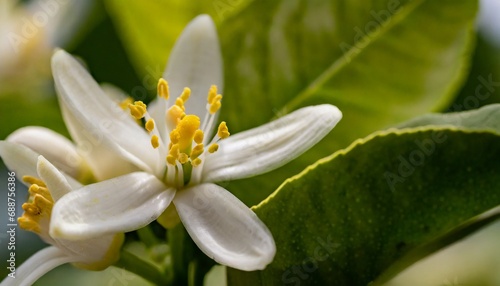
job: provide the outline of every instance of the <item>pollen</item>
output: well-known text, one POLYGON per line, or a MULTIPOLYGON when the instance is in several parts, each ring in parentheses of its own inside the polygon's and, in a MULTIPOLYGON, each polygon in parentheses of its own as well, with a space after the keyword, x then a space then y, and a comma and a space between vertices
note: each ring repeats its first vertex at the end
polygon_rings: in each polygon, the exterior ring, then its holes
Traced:
POLYGON ((154 149, 158 148, 159 146, 159 137, 157 135, 153 135, 151 138, 151 144, 154 149))
POLYGON ((218 128, 218 130, 217 134, 221 139, 225 139, 225 138, 229 137, 230 133, 229 134, 228 128, 226 124, 226 122, 222 121, 224 122, 221 122, 218 128))
POLYGON ((134 104, 129 104, 128 106, 130 110, 131 115, 136 119, 140 119, 144 117, 147 111, 146 106, 142 101, 135 101, 134 104))
POLYGON ((209 146, 208 151, 209 153, 213 153, 217 151, 219 147, 220 146, 216 143, 213 143, 213 144, 209 146))
POLYGON ((155 126, 154 120, 152 119, 150 119, 146 122, 145 127, 148 132, 152 132, 155 126))
POLYGON ((164 98, 164 99, 168 99, 169 97, 169 88, 168 83, 165 79, 161 78, 160 78, 158 82, 157 89, 158 96, 164 98))

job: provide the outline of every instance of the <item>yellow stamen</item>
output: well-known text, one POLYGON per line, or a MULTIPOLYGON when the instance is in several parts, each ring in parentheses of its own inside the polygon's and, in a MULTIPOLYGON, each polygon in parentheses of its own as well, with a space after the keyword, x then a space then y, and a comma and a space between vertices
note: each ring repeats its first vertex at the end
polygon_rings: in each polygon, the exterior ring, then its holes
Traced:
POLYGON ((169 154, 166 158, 167 163, 169 163, 171 165, 175 165, 176 158, 174 156, 170 155, 169 154))
POLYGON ((166 117, 167 122, 170 128, 175 128, 180 121, 185 115, 184 111, 181 107, 177 105, 173 105, 168 109, 166 117))
POLYGON ((31 185, 35 184, 42 187, 46 187, 45 183, 41 180, 37 178, 30 176, 24 176, 23 175, 22 180, 28 184, 32 184, 31 185))
POLYGON ((190 156, 191 160, 193 160, 199 157, 204 151, 204 145, 202 144, 197 144, 192 150, 190 156))
POLYGON ((144 117, 146 112, 147 111, 146 106, 142 101, 135 101, 134 104, 129 104, 128 106, 130 110, 131 115, 136 119, 140 119, 144 117))
POLYGON ((219 147, 220 146, 216 143, 213 143, 208 149, 208 151, 209 153, 213 153, 217 151, 219 147))
POLYGON ((186 87, 185 87, 180 97, 183 101, 185 104, 189 98, 191 94, 191 92, 190 88, 186 87))
POLYGON ((199 158, 197 158, 193 160, 192 161, 191 163, 193 167, 195 167, 199 166, 202 162, 203 161, 199 158))
POLYGON ((230 133, 229 134, 228 128, 226 124, 226 122, 222 121, 224 122, 221 122, 218 128, 218 130, 217 134, 221 139, 225 139, 225 138, 229 137, 230 133))
POLYGON ((28 190, 30 195, 27 203, 22 204, 24 212, 22 216, 17 219, 21 228, 40 234, 42 231, 40 219, 50 220, 51 213, 54 202, 49 190, 46 188, 46 184, 40 179, 29 176, 24 176, 23 180, 29 183, 33 183, 28 190))
POLYGON ((158 96, 164 98, 164 99, 168 99, 169 97, 169 89, 168 82, 162 78, 160 78, 158 82, 157 88, 158 96))
POLYGON ((145 127, 148 132, 152 132, 154 128, 155 124, 153 119, 150 119, 146 122, 145 127))
POLYGON ((217 87, 216 85, 212 85, 209 90, 207 100, 207 101, 210 105, 216 96, 217 94, 217 87))
POLYGON ((133 98, 129 97, 127 97, 127 98, 123 100, 123 101, 119 103, 120 108, 124 110, 126 110, 127 109, 129 105, 133 103, 133 98))
POLYGON ((159 147, 159 137, 157 135, 153 135, 151 138, 151 144, 153 147, 155 149, 159 147))
POLYGON ((169 154, 167 155, 166 160, 169 164, 174 165, 179 156, 179 145, 177 144, 172 144, 172 145, 169 150, 169 154))
POLYGON ((186 111, 185 110, 184 102, 182 98, 178 97, 177 99, 176 97, 175 105, 182 109, 182 111, 186 111))
POLYGON ((220 95, 216 95, 210 103, 210 105, 209 110, 210 114, 214 114, 220 109, 221 105, 221 103, 222 95, 218 94, 220 95))
POLYGON ((202 143, 204 138, 204 134, 202 130, 196 130, 194 135, 194 139, 195 143, 200 144, 202 143))

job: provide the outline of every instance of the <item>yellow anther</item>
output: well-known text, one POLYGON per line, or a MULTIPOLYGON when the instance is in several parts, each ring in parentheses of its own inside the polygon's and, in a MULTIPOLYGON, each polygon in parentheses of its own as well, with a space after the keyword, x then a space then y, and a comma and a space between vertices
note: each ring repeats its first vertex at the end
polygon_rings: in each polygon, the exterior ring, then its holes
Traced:
POLYGON ((217 87, 216 85, 212 85, 209 90, 207 100, 208 104, 211 104, 215 97, 216 97, 217 93, 217 87))
POLYGON ((190 156, 191 160, 198 158, 204 151, 204 145, 202 144, 197 144, 192 150, 190 156))
POLYGON ((222 96, 221 94, 217 94, 213 99, 211 102, 212 104, 216 102, 221 101, 222 97, 222 96))
POLYGON ((148 132, 152 132, 154 128, 155 124, 153 119, 150 119, 146 122, 145 127, 148 132))
POLYGON ((209 112, 211 114, 215 114, 221 107, 221 100, 217 101, 213 100, 215 101, 210 105, 209 112))
POLYGON ((41 230, 39 225, 38 222, 31 219, 25 216, 22 216, 17 219, 18 222, 20 227, 25 230, 30 231, 37 233, 40 233, 41 230))
POLYGON ((168 83, 165 79, 161 78, 160 78, 158 82, 157 88, 158 96, 164 98, 164 99, 168 99, 169 97, 169 90, 168 83))
POLYGON ((154 149, 158 148, 159 146, 159 137, 157 135, 153 135, 151 138, 151 144, 154 149))
POLYGON ((44 197, 41 195, 35 195, 34 198, 33 203, 40 211, 40 212, 44 211, 49 214, 51 213, 53 202, 52 198, 48 198, 44 197))
POLYGON ((182 119, 177 126, 176 130, 178 131, 179 135, 179 150, 186 153, 190 153, 192 144, 194 138, 195 132, 199 129, 200 125, 200 120, 198 116, 192 115, 187 115, 182 119))
POLYGON ((41 209, 34 204, 32 203, 24 203, 22 206, 22 208, 25 212, 25 214, 35 216, 33 215, 38 215, 41 213, 41 209))
POLYGON ((179 145, 177 144, 173 144, 170 149, 169 151, 169 155, 174 156, 172 157, 177 158, 179 154, 179 145))
POLYGON ((30 186, 28 190, 30 195, 31 196, 33 197, 38 194, 51 200, 53 200, 51 195, 47 188, 46 187, 42 187, 36 184, 34 184, 30 186))
POLYGON ((195 131, 194 138, 195 143, 200 144, 202 143, 204 138, 204 134, 203 131, 198 129, 198 130, 195 131))
POLYGON ((225 139, 225 138, 229 137, 230 133, 229 134, 228 128, 226 124, 226 122, 222 121, 224 122, 221 122, 218 128, 218 130, 217 134, 221 139, 225 139))
POLYGON ((193 167, 195 167, 199 166, 202 162, 203 161, 199 158, 197 158, 193 160, 192 159, 191 163, 193 167))
POLYGON ((129 97, 127 97, 127 98, 123 100, 123 101, 119 103, 120 108, 124 110, 126 110, 128 108, 129 104, 132 104, 133 102, 133 98, 129 97))
POLYGON ((185 87, 180 97, 183 101, 185 104, 189 98, 191 94, 191 92, 190 88, 186 87, 185 87))
POLYGON ((216 143, 213 143, 213 144, 209 146, 208 151, 209 153, 213 153, 217 151, 219 147, 220 146, 216 143))
POLYGON ((166 117, 167 122, 170 128, 175 128, 180 121, 185 115, 184 111, 181 107, 177 105, 173 105, 168 109, 166 117))
POLYGON ((28 184, 32 184, 31 185, 35 184, 42 187, 46 187, 45 183, 41 180, 37 178, 30 176, 24 176, 23 175, 22 180, 28 184))
POLYGON ((40 222, 41 219, 50 220, 51 213, 54 202, 49 190, 46 187, 45 183, 39 179, 29 176, 24 176, 23 180, 30 183, 34 183, 29 187, 29 197, 28 202, 23 204, 22 207, 24 211, 23 216, 17 219, 21 228, 38 233, 42 231, 40 224, 45 225, 45 223, 40 222))
POLYGON ((133 103, 135 104, 129 104, 128 106, 130 110, 131 115, 136 119, 140 119, 143 118, 146 112, 147 111, 146 106, 142 101, 137 101, 133 103))
POLYGON ((184 164, 188 162, 189 158, 189 156, 185 153, 180 153, 178 159, 181 164, 184 164))
POLYGON ((177 97, 179 98, 176 98, 175 105, 182 109, 182 111, 185 111, 184 101, 181 97, 177 97))
POLYGON ((177 144, 172 144, 172 145, 169 150, 169 154, 167 155, 166 160, 169 164, 174 165, 179 155, 179 145, 177 144))
POLYGON ((166 158, 167 163, 169 163, 171 165, 175 165, 176 159, 174 156, 170 155, 169 154, 166 158))

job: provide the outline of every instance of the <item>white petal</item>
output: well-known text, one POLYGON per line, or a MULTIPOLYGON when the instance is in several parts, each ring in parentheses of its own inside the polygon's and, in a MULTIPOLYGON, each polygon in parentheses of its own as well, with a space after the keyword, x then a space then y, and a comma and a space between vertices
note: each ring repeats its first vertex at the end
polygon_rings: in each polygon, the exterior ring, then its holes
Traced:
POLYGON ((175 189, 168 188, 154 176, 147 173, 138 172, 85 186, 62 197, 54 206, 51 219, 50 234, 53 238, 59 238, 71 240, 79 240, 93 238, 101 235, 131 231, 144 226, 156 219, 167 207, 175 194, 175 189))
POLYGON ((126 116, 120 108, 104 92, 86 70, 71 56, 62 50, 58 50, 52 57, 52 69, 60 103, 64 108, 80 126, 81 130, 75 131, 75 128, 69 128, 71 133, 79 132, 97 144, 104 144, 117 151, 122 156, 145 171, 153 172, 157 165, 158 155, 150 144, 150 138, 146 131, 135 122, 131 116, 126 116))
POLYGON ((229 192, 221 187, 214 184, 202 184, 178 192, 173 200, 182 222, 193 240, 205 254, 220 263, 241 270, 250 271, 263 269, 273 260, 276 250, 274 240, 269 230, 257 216, 244 204, 229 192))
POLYGON ((16 269, 15 278, 7 277, 0 284, 0 286, 29 286, 31 285, 42 276, 58 266, 67 263, 75 262, 79 259, 74 256, 69 256, 63 251, 53 246, 42 249, 37 252, 16 269))
POLYGON ((100 139, 99 135, 86 131, 85 127, 80 124, 66 108, 64 105, 61 105, 61 109, 66 125, 77 145, 78 151, 85 159, 90 168, 93 172, 94 177, 99 181, 119 176, 136 171, 140 170, 139 168, 121 155, 119 150, 107 142, 100 139))
POLYGON ((159 128, 165 129, 165 111, 167 107, 173 105, 176 99, 182 92, 185 87, 191 88, 191 96, 186 105, 186 113, 198 115, 203 120, 206 113, 207 95, 211 85, 217 85, 220 94, 223 90, 223 70, 222 59, 216 27, 209 15, 200 15, 194 19, 187 25, 178 39, 170 54, 166 70, 163 76, 169 83, 170 96, 168 102, 159 98, 154 103, 150 104, 151 113, 155 120, 160 123, 159 128))
MULTIPOLYGON (((29 148, 23 145, 11 142, 5 141, 0 141, 0 156, 4 162, 8 169, 15 172, 18 179, 24 183, 22 180, 22 176, 29 176, 38 177, 37 166, 38 158, 39 154, 38 154, 29 148)), ((81 184, 70 176, 66 174, 63 174, 71 187, 73 188, 82 186, 81 184)))
POLYGON ((63 136, 45 127, 31 126, 27 126, 19 129, 9 135, 6 140, 27 146, 38 154, 42 155, 50 161, 61 170, 75 178, 79 178, 88 172, 86 165, 81 157, 76 150, 76 148, 72 142, 63 136))
POLYGON ((342 114, 338 108, 332 105, 325 104, 316 106, 305 107, 265 125, 234 135, 220 141, 220 146, 218 151, 207 156, 203 171, 203 181, 214 181, 240 179, 264 173, 281 166, 292 160, 306 151, 328 134, 341 118, 342 114))
POLYGON ((23 145, 11 142, 5 141, 0 141, 0 156, 7 167, 11 171, 15 172, 18 179, 22 179, 23 176, 29 176, 38 177, 38 175, 36 167, 39 154, 35 153, 34 151, 23 145))
POLYGON ((62 196, 72 191, 72 188, 62 173, 56 169, 57 168, 42 156, 38 156, 37 171, 39 176, 45 183, 50 192, 52 197, 54 201, 58 201, 62 196))

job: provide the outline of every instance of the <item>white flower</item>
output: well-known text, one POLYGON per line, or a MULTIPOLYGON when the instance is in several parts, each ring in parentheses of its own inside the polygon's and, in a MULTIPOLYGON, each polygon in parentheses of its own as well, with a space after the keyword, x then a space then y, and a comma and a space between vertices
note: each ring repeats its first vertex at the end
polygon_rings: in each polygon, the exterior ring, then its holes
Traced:
POLYGON ((88 239, 110 233, 131 231, 144 226, 156 219, 163 213, 163 224, 169 222, 164 218, 177 213, 191 237, 201 250, 219 263, 243 270, 262 269, 273 260, 276 249, 271 233, 252 211, 229 192, 212 182, 244 178, 263 173, 283 165, 304 152, 324 137, 342 117, 340 111, 332 105, 321 105, 300 109, 273 122, 251 130, 230 136, 225 121, 220 124, 213 139, 209 137, 215 128, 222 97, 218 92, 222 85, 222 67, 220 50, 214 24, 208 16, 199 16, 188 25, 174 47, 164 76, 168 81, 160 79, 158 86, 158 98, 148 106, 139 101, 129 105, 132 116, 126 115, 114 100, 106 94, 81 65, 64 51, 55 52, 52 61, 53 72, 64 117, 69 130, 76 142, 88 132, 100 141, 84 155, 98 178, 109 177, 113 174, 128 174, 87 186, 64 197, 54 208, 50 234, 55 237, 73 240, 88 239), (143 118, 146 123, 143 129, 136 120, 143 118), (169 97, 170 93, 181 94, 178 98, 169 97))
POLYGON ((78 241, 71 241, 52 237, 49 233, 51 222, 51 214, 54 204, 59 202, 61 197, 69 193, 75 188, 82 187, 79 183, 67 178, 42 156, 38 155, 26 147, 8 142, 0 141, 0 153, 6 165, 18 175, 23 174, 23 181, 30 186, 28 203, 23 204, 24 214, 17 220, 20 228, 37 233, 44 242, 53 245, 37 252, 21 265, 11 276, 7 276, 0 285, 31 285, 40 277, 52 269, 64 263, 71 263, 80 268, 91 270, 101 270, 116 262, 119 257, 119 253, 123 240, 123 234, 108 234, 90 239, 78 241))
POLYGON ((477 26, 479 31, 490 43, 495 45, 498 48, 500 48, 500 17, 497 16, 500 10, 500 1, 496 0, 481 0, 479 3, 479 11, 477 21, 477 26))
POLYGON ((57 0, 36 0, 30 1, 0 0, 0 64, 0 89, 13 88, 22 88, 29 82, 40 80, 45 73, 47 80, 50 75, 48 65, 53 48, 65 45, 71 37, 81 21, 86 15, 93 1, 57 0))

